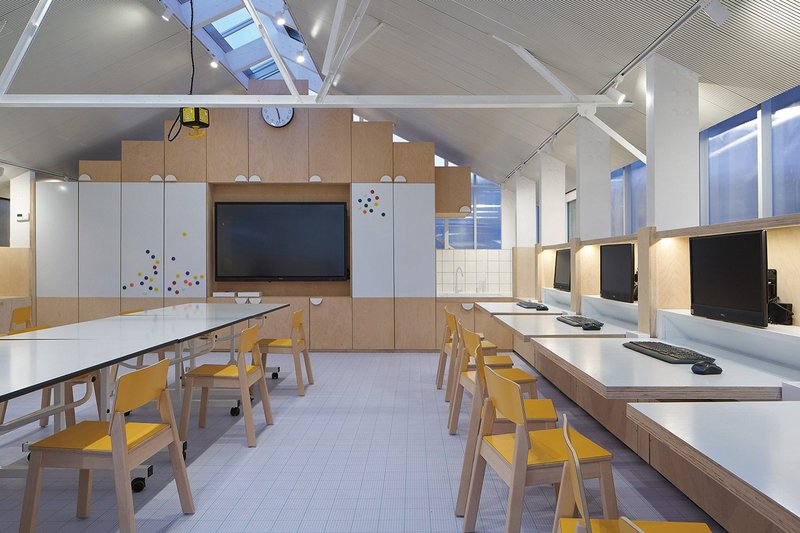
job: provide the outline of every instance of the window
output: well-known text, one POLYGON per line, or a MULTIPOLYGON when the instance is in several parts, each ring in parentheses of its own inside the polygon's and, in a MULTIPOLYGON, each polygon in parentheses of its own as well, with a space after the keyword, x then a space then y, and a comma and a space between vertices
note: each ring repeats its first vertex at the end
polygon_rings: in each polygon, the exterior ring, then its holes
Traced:
POLYGON ((647 199, 647 176, 646 165, 640 161, 636 161, 627 167, 630 179, 630 213, 629 234, 636 234, 640 228, 646 226, 647 222, 647 215, 646 211, 647 199))
POLYGON ((781 215, 800 212, 800 86, 773 99, 772 129, 773 193, 773 215, 781 215))
POLYGON ((573 238, 577 236, 577 200, 572 200, 567 202, 566 206, 567 214, 567 242, 571 241, 573 238))
POLYGON ((758 123, 757 110, 753 108, 711 128, 704 133, 708 136, 708 196, 709 220, 711 224, 747 219, 754 219, 758 217, 758 123))
POLYGON ((498 249, 502 248, 501 235, 501 201, 502 191, 498 184, 480 177, 472 173, 472 212, 466 217, 462 218, 436 219, 436 225, 435 236, 437 249, 498 249))
POLYGON ((617 169, 611 173, 611 228, 612 236, 618 236, 625 234, 624 217, 625 208, 624 181, 624 169, 617 169))

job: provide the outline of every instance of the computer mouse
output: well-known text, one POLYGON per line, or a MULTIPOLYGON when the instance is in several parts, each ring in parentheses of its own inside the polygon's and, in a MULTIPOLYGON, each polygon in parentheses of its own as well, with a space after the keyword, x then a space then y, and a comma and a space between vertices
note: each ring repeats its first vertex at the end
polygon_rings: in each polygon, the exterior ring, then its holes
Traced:
POLYGON ((691 369, 693 373, 701 375, 708 375, 721 374, 723 369, 714 363, 704 362, 699 362, 692 365, 691 369))
POLYGON ((602 326, 597 324, 596 324, 587 323, 582 325, 582 329, 585 330, 590 330, 592 331, 601 330, 602 326))
POLYGON ((549 310, 549 308, 548 306, 543 304, 540 304, 536 306, 536 310, 539 311, 545 311, 549 310))

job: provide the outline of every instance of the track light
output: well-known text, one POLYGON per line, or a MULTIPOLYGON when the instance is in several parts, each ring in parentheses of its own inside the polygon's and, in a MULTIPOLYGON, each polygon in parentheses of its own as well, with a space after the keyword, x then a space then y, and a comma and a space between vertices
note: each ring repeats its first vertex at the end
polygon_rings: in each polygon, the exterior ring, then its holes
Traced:
POLYGON ((170 21, 173 14, 173 12, 169 7, 165 7, 164 13, 162 14, 162 18, 163 20, 168 22, 170 21))
POLYGON ((719 1, 721 0, 707 0, 704 4, 704 9, 706 13, 713 21, 718 26, 722 26, 727 21, 731 14, 730 10, 719 1))
POLYGON ((284 26, 286 23, 285 12, 285 8, 281 10, 277 16, 276 21, 277 25, 284 26))
POLYGON ((211 68, 216 69, 219 67, 219 63, 215 55, 213 53, 211 54, 210 55, 211 59, 209 64, 211 68))
POLYGON ((615 88, 611 87, 605 93, 607 97, 608 97, 618 104, 624 103, 626 95, 615 88))
POLYGON ((305 54, 306 48, 305 45, 301 51, 300 51, 296 57, 296 62, 301 64, 305 62, 305 54))

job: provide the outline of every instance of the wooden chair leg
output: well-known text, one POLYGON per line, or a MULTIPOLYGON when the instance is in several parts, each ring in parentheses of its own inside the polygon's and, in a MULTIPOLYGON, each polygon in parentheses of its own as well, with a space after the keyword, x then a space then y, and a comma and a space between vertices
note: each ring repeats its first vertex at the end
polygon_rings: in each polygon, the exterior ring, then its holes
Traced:
MULTIPOLYGON (((76 384, 68 383, 64 383, 64 398, 65 404, 69 404, 74 402, 74 393, 73 388, 76 384)), ((70 427, 76 424, 75 408, 71 408, 64 411, 66 427, 70 427)))
POLYGON ((199 428, 205 428, 207 424, 208 399, 209 397, 209 387, 202 387, 201 390, 200 411, 199 416, 199 428))
POLYGON ((458 383, 453 397, 451 401, 450 410, 450 414, 448 422, 448 430, 450 435, 455 435, 457 432, 462 400, 464 392, 464 388, 462 384, 458 383))
POLYGON ((175 479, 182 510, 184 514, 193 514, 195 511, 191 490, 187 473, 181 444, 179 440, 175 439, 168 447, 173 473, 175 479))
POLYGON ((19 529, 20 533, 33 533, 36 528, 37 510, 38 512, 42 475, 42 460, 41 453, 36 451, 32 451, 29 463, 23 500, 21 517, 19 529))
POLYGON ((300 352, 293 350, 293 355, 297 386, 297 392, 299 396, 304 396, 305 392, 304 387, 304 382, 302 372, 302 367, 300 359, 300 352))
POLYGON ((252 402, 250 401, 249 388, 245 376, 240 376, 241 405, 245 426, 247 441, 249 447, 255 447, 257 443, 256 439, 253 414, 252 409, 252 402))
POLYGON ((89 469, 79 469, 79 480, 78 495, 77 510, 76 514, 78 518, 88 518, 90 515, 92 492, 92 471, 89 469))
POLYGON ((479 439, 474 463, 472 469, 472 473, 465 512, 463 527, 463 532, 468 533, 473 532, 475 528, 480 501, 486 466, 486 461, 481 454, 480 449, 482 441, 483 440, 479 439))
POLYGON ((450 361, 448 366, 446 387, 445 398, 445 402, 451 402, 455 390, 457 378, 456 367, 455 347, 453 348, 454 352, 449 357, 450 361))
POLYGON ((7 408, 7 402, 0 402, 0 424, 4 424, 7 408))
POLYGON ((308 381, 309 385, 314 384, 313 372, 311 366, 310 356, 308 348, 306 347, 303 352, 306 374, 308 381))
POLYGON ((521 384, 520 387, 523 394, 527 393, 529 399, 538 399, 537 386, 535 381, 534 381, 529 383, 521 384))
MULTIPOLYGON (((42 409, 46 408, 50 406, 51 396, 53 389, 52 387, 45 387, 42 391, 42 396, 40 405, 42 409)), ((40 427, 46 427, 49 422, 49 417, 45 416, 40 418, 40 427)))
POLYGON ((273 425, 274 422, 268 390, 266 383, 265 377, 262 373, 262 376, 258 380, 258 386, 261 398, 262 407, 264 411, 266 421, 268 425, 273 425))
MULTIPOLYGON (((135 533, 136 529, 135 524, 135 511, 133 503, 130 475, 125 464, 125 460, 120 460, 114 457, 114 480, 119 519, 120 533, 135 533)), ((123 451, 116 455, 123 455, 123 451)))
POLYGON ((483 405, 478 395, 473 395, 470 417, 464 456, 460 481, 456 503, 455 515, 460 517, 463 516, 465 511, 472 469, 474 462, 477 443, 479 436, 481 421, 481 413, 483 405))
POLYGON ((144 355, 138 355, 136 361, 136 367, 138 368, 142 368, 144 365, 144 355))
POLYGON ((193 392, 193 387, 194 383, 192 378, 187 378, 185 389, 183 393, 183 402, 181 414, 181 419, 179 431, 179 437, 181 441, 187 441, 188 427, 190 416, 193 392))
POLYGON ((509 486, 508 504, 505 531, 505 533, 519 533, 521 528, 521 520, 526 482, 527 464, 527 457, 528 453, 526 449, 519 449, 513 465, 513 469, 509 486))
POLYGON ((444 374, 447 362, 447 353, 443 347, 440 352, 439 357, 436 376, 435 381, 436 389, 441 390, 443 384, 444 378, 444 374))
POLYGON ((98 414, 98 420, 103 420, 103 413, 101 413, 101 376, 98 372, 92 383, 94 391, 96 406, 98 414))
POLYGON ((605 461, 600 467, 600 482, 601 502, 605 519, 619 519, 619 514, 617 506, 617 501, 611 463, 610 461, 605 461))

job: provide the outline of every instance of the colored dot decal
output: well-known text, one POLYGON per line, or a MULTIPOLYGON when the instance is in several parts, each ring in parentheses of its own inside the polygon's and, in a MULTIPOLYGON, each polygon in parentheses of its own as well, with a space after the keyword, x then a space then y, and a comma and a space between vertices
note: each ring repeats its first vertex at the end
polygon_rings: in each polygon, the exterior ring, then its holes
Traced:
POLYGON ((155 255, 151 255, 151 259, 155 259, 155 255))
POLYGON ((202 273, 200 276, 200 279, 204 279, 204 275, 202 273))
POLYGON ((370 194, 374 194, 375 191, 374 190, 370 190, 370 194))
POLYGON ((183 237, 187 236, 187 232, 184 231, 183 233, 182 231, 182 235, 183 237))
POLYGON ((157 287, 153 290, 156 292, 160 291, 159 290, 159 288, 157 287))
POLYGON ((381 213, 381 216, 384 217, 387 215, 385 213, 381 213))
POLYGON ((142 276, 142 272, 138 272, 138 277, 141 277, 142 276))
POLYGON ((199 285, 199 281, 197 281, 196 280, 195 285, 199 285))
POLYGON ((371 202, 372 201, 371 198, 367 198, 367 203, 371 202))
POLYGON ((140 286, 143 286, 144 284, 144 283, 142 280, 140 283, 140 286))
POLYGON ((144 276, 144 279, 147 280, 150 278, 148 276, 144 276))
POLYGON ((191 272, 187 271, 186 270, 185 275, 189 276, 187 275, 190 275, 190 273, 191 272))
POLYGON ((369 209, 369 212, 372 213, 373 211, 373 209, 369 209))
POLYGON ((167 290, 171 292, 172 291, 172 287, 168 287, 167 290))
POLYGON ((126 290, 127 288, 127 287, 123 285, 122 288, 122 290, 126 290))
POLYGON ((146 250, 145 254, 146 252, 146 254, 150 254, 150 250, 148 250, 150 249, 146 250))
POLYGON ((154 275, 158 275, 158 271, 154 271, 154 275))
POLYGON ((379 196, 376 195, 375 198, 375 200, 379 200, 380 199, 379 196))
POLYGON ((367 211, 365 210, 362 211, 363 214, 367 214, 367 211))
POLYGON ((171 257, 171 260, 174 261, 177 259, 175 257, 171 257))
POLYGON ((378 202, 374 202, 374 207, 376 207, 380 204, 378 202))
POLYGON ((172 285, 176 285, 178 283, 176 281, 172 281, 172 285))
POLYGON ((180 278, 181 276, 179 272, 177 275, 176 273, 176 278, 180 278))
POLYGON ((358 203, 362 203, 362 200, 360 198, 356 201, 358 201, 358 203))
POLYGON ((194 274, 193 279, 197 280, 199 278, 197 277, 199 276, 195 275, 194 274))
POLYGON ((157 265, 153 265, 152 267, 154 271, 155 270, 157 269, 157 265))
POLYGON ((152 291, 154 289, 152 288, 154 287, 150 286, 149 285, 148 290, 152 291))
POLYGON ((176 289, 175 294, 180 294, 180 292, 181 291, 177 290, 176 289))
POLYGON ((156 259, 158 260, 155 260, 155 262, 157 265, 160 264, 160 260, 156 259))
POLYGON ((134 287, 134 283, 131 282, 130 285, 131 289, 132 288, 134 287))

